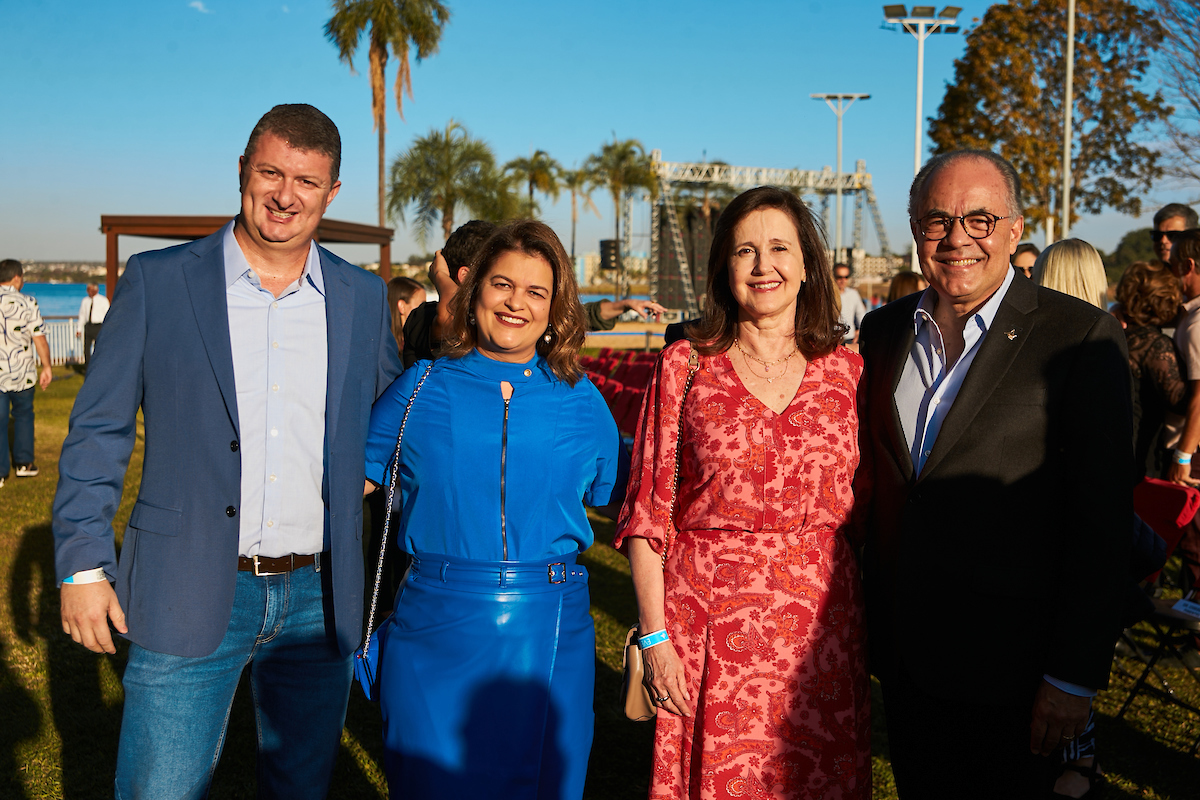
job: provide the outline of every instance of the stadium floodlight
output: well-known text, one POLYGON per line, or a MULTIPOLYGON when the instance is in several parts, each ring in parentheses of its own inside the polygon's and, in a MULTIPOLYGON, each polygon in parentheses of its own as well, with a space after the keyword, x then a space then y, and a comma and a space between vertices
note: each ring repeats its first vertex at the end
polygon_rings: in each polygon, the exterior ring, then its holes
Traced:
MULTIPOLYGON (((935 6, 914 6, 911 15, 905 15, 906 6, 892 5, 885 5, 883 9, 886 22, 899 24, 916 38, 918 44, 916 110, 914 157, 914 175, 920 171, 922 161, 923 129, 922 109, 923 87, 924 41, 930 35, 937 32, 955 32, 959 28, 953 27, 961 8, 947 5, 940 13, 935 15, 935 6)), ((915 242, 912 253, 912 270, 917 271, 915 242)))
POLYGON ((842 118, 844 114, 857 99, 869 99, 871 95, 860 93, 816 93, 809 96, 813 99, 824 100, 837 117, 836 179, 835 238, 834 263, 842 260, 842 239, 843 233, 842 212, 842 118))

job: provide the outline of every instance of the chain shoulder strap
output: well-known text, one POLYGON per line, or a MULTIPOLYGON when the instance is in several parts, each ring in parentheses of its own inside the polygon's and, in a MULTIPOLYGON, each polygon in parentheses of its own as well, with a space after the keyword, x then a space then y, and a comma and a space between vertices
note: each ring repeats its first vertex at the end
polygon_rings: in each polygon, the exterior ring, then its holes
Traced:
POLYGON ((683 442, 683 431, 684 409, 687 397, 692 385, 694 377, 699 368, 698 355, 694 347, 690 345, 690 350, 688 362, 688 371, 680 402, 678 417, 678 426, 673 479, 671 497, 662 556, 662 562, 664 566, 668 557, 670 548, 676 533, 674 524, 675 508, 681 462, 681 454, 683 442))
POLYGON ((399 477, 399 467, 401 459, 401 446, 407 419, 417 395, 435 363, 431 362, 419 380, 407 402, 399 429, 396 446, 391 463, 391 470, 384 524, 381 540, 380 552, 378 557, 367 627, 367 634, 363 649, 364 659, 369 652, 379 594, 390 532, 390 524, 394 499, 399 477))

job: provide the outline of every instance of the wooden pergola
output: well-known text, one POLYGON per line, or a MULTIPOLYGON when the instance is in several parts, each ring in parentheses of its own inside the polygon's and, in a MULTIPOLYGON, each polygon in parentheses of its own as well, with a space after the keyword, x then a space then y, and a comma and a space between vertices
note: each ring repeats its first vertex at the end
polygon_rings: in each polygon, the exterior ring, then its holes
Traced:
MULTIPOLYGON (((112 298, 115 292, 119 257, 118 239, 121 235, 149 237, 170 240, 191 241, 214 233, 230 221, 230 216, 101 215, 101 230, 106 236, 106 277, 107 297, 112 298)), ((380 276, 385 283, 391 279, 391 245, 394 229, 323 218, 318 227, 315 238, 322 243, 378 244, 380 248, 380 276)))

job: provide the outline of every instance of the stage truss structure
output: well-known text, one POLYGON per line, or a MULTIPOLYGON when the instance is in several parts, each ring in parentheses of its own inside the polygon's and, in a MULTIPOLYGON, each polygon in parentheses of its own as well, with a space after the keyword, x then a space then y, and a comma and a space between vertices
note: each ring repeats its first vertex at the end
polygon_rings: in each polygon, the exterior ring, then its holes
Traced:
MULTIPOLYGON (((660 230, 664 213, 672 252, 678 264, 687 317, 696 317, 699 313, 694 283, 684 244, 680 223, 672 197, 672 187, 678 185, 721 184, 741 189, 770 185, 791 189, 802 197, 815 195, 820 198, 820 212, 827 231, 829 226, 829 202, 831 196, 836 196, 839 186, 843 195, 854 195, 852 249, 861 249, 863 242, 865 217, 869 212, 883 257, 891 257, 891 250, 865 161, 857 160, 854 172, 845 172, 839 177, 829 166, 820 171, 761 167, 744 167, 713 163, 667 162, 662 160, 660 150, 652 150, 651 161, 658 188, 657 196, 651 200, 649 275, 649 292, 651 299, 658 301, 663 244, 660 240, 660 230)), ((628 193, 624 205, 624 230, 622 250, 627 253, 631 250, 630 225, 632 193, 628 193)))

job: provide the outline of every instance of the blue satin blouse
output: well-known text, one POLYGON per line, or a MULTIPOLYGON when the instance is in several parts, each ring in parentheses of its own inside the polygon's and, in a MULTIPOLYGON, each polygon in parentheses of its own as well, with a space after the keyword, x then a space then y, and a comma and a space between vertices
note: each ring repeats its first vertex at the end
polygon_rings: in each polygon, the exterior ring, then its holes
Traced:
MULTIPOLYGON (((515 388, 509 406, 504 465, 505 499, 504 512, 509 561, 534 560, 586 550, 594 537, 583 506, 607 506, 616 490, 623 494, 625 470, 619 469, 621 444, 614 420, 598 390, 585 376, 572 388, 556 378, 540 355, 524 364, 495 361, 473 351, 460 359, 437 359, 417 395, 404 434, 400 476, 401 545, 409 552, 435 553, 487 561, 503 560, 501 517, 502 438, 506 410, 499 383, 506 380, 515 388)), ((420 361, 398 378, 373 405, 366 451, 366 477, 384 487, 390 478, 390 463, 405 404, 430 362, 420 361)))

